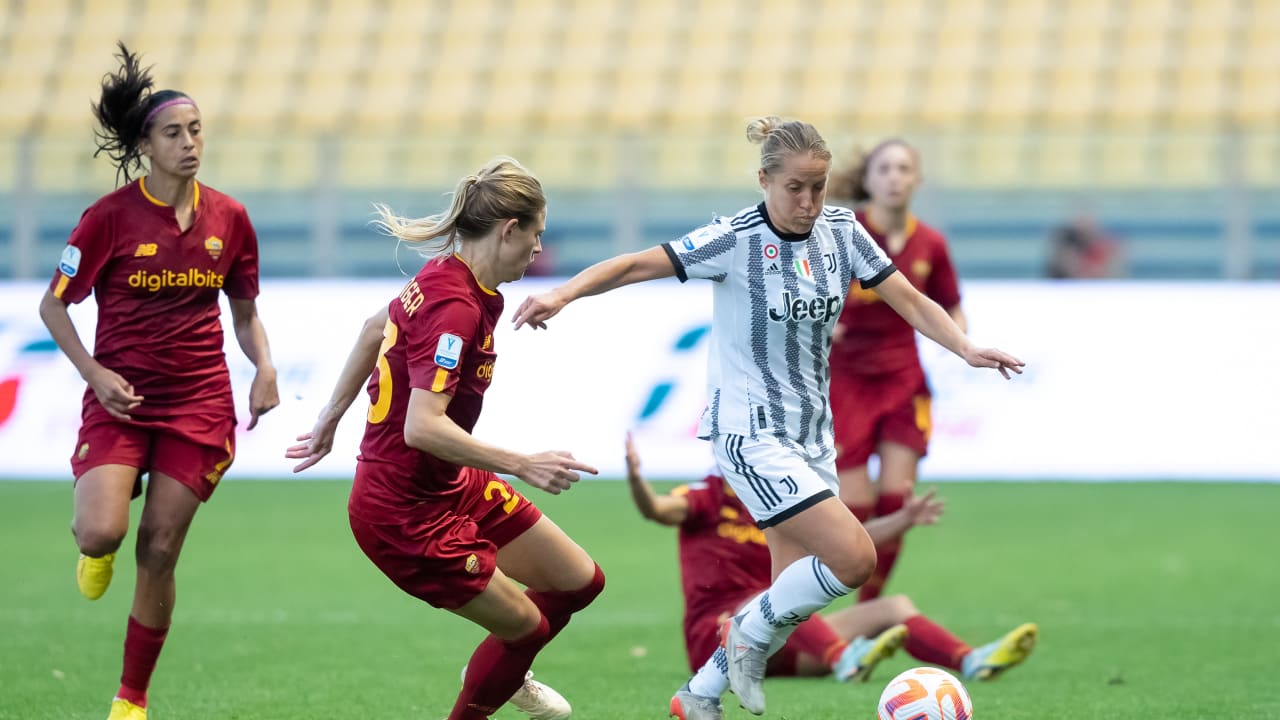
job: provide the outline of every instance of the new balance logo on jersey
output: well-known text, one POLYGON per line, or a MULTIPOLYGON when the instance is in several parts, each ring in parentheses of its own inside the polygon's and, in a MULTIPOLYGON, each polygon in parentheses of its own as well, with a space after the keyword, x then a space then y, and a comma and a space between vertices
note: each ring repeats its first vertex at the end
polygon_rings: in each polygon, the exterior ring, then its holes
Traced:
POLYGON ((779 322, 810 320, 825 323, 840 314, 842 303, 840 295, 832 295, 825 298, 819 297, 808 300, 798 297, 794 298, 789 290, 782 293, 781 307, 770 307, 768 312, 771 320, 779 322))

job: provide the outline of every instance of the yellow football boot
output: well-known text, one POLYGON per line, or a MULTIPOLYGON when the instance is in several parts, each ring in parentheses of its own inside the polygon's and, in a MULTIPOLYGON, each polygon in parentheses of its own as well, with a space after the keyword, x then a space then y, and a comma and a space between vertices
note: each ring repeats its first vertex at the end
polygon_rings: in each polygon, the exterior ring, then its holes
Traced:
POLYGON ((112 579, 115 553, 111 553, 98 558, 94 558, 81 554, 78 561, 76 575, 78 587, 83 596, 90 600, 95 600, 100 598, 108 588, 112 579))
POLYGON ((993 680, 1005 671, 1025 661, 1035 647, 1038 636, 1038 626, 1033 623, 1026 623, 1016 628, 996 641, 973 650, 963 660, 963 674, 966 679, 993 680))
POLYGON ((858 637, 851 641, 837 660, 832 669, 834 680, 845 682, 854 681, 867 682, 873 670, 877 664, 893 655, 902 645, 907 637, 908 631, 905 625, 899 624, 890 627, 873 638, 858 637))
POLYGON ((146 720, 147 714, 146 708, 134 704, 126 700, 117 697, 113 700, 110 713, 107 720, 146 720))

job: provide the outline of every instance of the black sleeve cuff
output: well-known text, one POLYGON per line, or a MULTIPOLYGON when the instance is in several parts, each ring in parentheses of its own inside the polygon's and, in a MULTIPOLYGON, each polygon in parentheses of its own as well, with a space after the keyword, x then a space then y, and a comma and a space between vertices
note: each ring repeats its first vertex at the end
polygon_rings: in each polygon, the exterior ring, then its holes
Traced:
POLYGON ((862 288, 867 289, 873 288, 880 284, 897 270, 896 266, 892 262, 870 279, 860 281, 862 288))
POLYGON ((677 253, 673 250, 669 244, 663 243, 661 246, 666 253, 673 266, 676 276, 680 282, 687 282, 688 277, 684 267, 677 253))

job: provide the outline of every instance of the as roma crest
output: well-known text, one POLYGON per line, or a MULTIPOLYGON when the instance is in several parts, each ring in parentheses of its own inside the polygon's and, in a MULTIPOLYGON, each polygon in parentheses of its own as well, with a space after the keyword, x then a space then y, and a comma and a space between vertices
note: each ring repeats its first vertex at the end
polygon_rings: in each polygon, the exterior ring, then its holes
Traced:
POLYGON ((210 256, 215 262, 220 259, 224 245, 223 240, 215 236, 211 236, 205 240, 205 247, 210 256))

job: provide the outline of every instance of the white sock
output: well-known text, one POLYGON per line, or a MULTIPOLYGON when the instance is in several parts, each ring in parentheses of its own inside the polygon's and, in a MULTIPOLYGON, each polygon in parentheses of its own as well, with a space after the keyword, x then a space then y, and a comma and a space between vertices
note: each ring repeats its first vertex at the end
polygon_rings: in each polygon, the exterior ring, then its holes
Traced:
POLYGON ((784 569, 768 590, 746 606, 740 620, 741 633, 757 646, 774 650, 774 638, 782 628, 792 628, 819 610, 854 590, 840 583, 829 568, 814 556, 806 556, 784 569))
POLYGON ((690 680, 688 684, 690 692, 699 696, 719 699, 729 687, 727 657, 723 647, 719 647, 690 680))

